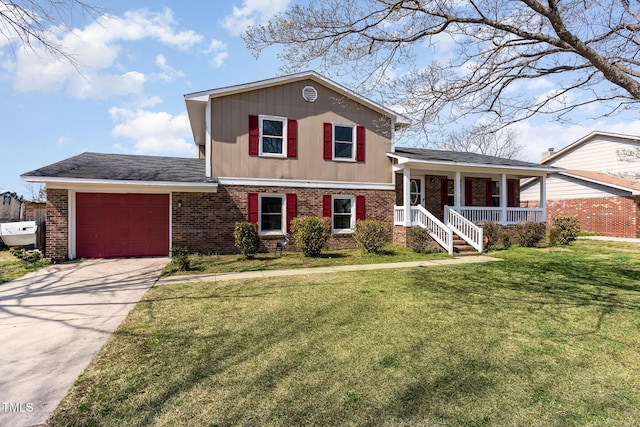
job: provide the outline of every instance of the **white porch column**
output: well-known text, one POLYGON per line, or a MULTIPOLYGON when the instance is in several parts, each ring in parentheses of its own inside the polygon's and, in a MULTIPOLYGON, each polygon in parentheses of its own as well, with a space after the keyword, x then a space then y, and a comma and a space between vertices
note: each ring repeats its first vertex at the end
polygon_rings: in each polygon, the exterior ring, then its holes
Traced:
POLYGON ((546 179, 547 179, 546 175, 542 175, 540 179, 540 207, 542 210, 541 216, 541 220, 542 222, 546 222, 547 218, 546 205, 546 179))
POLYGON ((456 170, 455 174, 454 187, 454 203, 455 209, 453 210, 459 211, 461 206, 461 172, 456 170))
POLYGON ((405 165, 403 171, 403 202, 405 218, 405 226, 410 227, 411 225, 411 208, 410 185, 410 180, 411 172, 409 166, 405 165))
POLYGON ((501 224, 507 224, 507 212, 508 196, 507 181, 507 177, 504 173, 501 175, 500 194, 500 206, 501 210, 500 215, 500 220, 501 224))

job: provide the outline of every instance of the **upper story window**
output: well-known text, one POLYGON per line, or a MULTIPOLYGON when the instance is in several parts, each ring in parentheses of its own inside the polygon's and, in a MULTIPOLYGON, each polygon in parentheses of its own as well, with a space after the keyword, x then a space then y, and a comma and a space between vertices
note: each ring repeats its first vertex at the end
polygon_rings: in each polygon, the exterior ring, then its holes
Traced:
POLYGON ((287 119, 285 118, 266 116, 260 116, 259 119, 260 141, 260 155, 286 157, 287 155, 287 146, 286 142, 287 138, 287 119))
POLYGON ((354 140, 355 126, 341 125, 333 125, 333 158, 337 159, 354 160, 354 140))
POLYGON ((7 194, 5 194, 3 198, 3 205, 11 205, 11 199, 12 199, 11 195, 7 194))

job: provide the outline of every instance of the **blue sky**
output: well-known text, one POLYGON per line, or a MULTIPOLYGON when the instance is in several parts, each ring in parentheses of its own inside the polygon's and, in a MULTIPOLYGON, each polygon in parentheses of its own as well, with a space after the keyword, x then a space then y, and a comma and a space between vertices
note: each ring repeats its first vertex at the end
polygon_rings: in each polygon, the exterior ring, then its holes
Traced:
MULTIPOLYGON (((196 152, 186 114, 183 94, 192 92, 273 77, 279 73, 275 49, 263 52, 258 61, 246 48, 239 34, 249 25, 263 22, 289 6, 290 0, 233 0, 225 2, 181 2, 169 0, 162 2, 113 0, 108 3, 109 15, 100 17, 98 23, 78 16, 71 29, 57 30, 57 37, 65 48, 74 55, 80 65, 77 71, 66 61, 18 50, 13 55, 6 41, 0 39, 0 146, 2 150, 0 173, 0 188, 28 195, 27 185, 18 178, 20 174, 86 151, 193 157, 196 152)), ((618 116, 607 120, 585 121, 580 125, 551 123, 542 118, 521 123, 516 127, 527 147, 520 156, 526 160, 537 161, 541 151, 549 147, 561 148, 594 130, 635 134, 640 134, 640 121, 635 117, 618 116)), ((540 81, 525 90, 551 90, 550 82, 540 81)))

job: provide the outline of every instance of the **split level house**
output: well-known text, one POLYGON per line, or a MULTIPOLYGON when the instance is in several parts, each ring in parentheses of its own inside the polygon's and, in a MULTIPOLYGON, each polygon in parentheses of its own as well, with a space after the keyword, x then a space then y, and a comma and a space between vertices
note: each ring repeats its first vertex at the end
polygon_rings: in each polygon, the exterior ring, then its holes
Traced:
MULTIPOLYGON (((548 150, 539 164, 562 168, 560 172, 550 177, 546 183, 547 191, 546 201, 549 220, 559 215, 577 216, 582 231, 617 237, 640 238, 640 137, 602 132, 593 132, 558 151, 548 150)), ((523 183, 521 197, 523 206, 539 206, 540 180, 536 178, 523 183)))
POLYGON ((505 224, 545 220, 545 206, 520 208, 519 179, 536 178, 541 180, 540 194, 543 201, 546 176, 558 170, 548 166, 473 154, 395 147, 394 134, 410 123, 404 116, 314 72, 304 72, 282 77, 188 94, 184 96, 198 158, 180 158, 84 153, 21 175, 25 181, 47 183, 47 255, 56 258, 142 256, 167 256, 173 246, 206 253, 235 253, 233 232, 236 221, 255 222, 265 249, 272 249, 290 230, 292 218, 303 216, 328 217, 332 230, 331 247, 354 247, 353 233, 357 220, 376 219, 392 225, 395 243, 406 243, 408 227, 427 227, 436 241, 453 255, 453 235, 460 235, 478 250, 482 251, 482 230, 477 224, 488 220, 505 224))

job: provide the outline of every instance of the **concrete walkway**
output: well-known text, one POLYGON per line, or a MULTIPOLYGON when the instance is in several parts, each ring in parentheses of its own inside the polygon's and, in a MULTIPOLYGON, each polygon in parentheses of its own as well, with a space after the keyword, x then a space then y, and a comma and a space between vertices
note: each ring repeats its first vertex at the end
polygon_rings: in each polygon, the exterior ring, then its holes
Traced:
POLYGON ((359 271, 402 268, 421 267, 428 267, 444 265, 477 263, 503 261, 500 259, 482 255, 478 256, 464 257, 429 261, 421 261, 390 263, 351 265, 307 268, 283 270, 267 270, 247 272, 232 273, 202 274, 164 277, 158 280, 157 285, 181 283, 204 282, 224 281, 233 280, 301 275, 335 273, 338 272, 359 271))
POLYGON ((155 283, 168 258, 143 258, 139 259, 91 260, 50 266, 12 281, 0 285, 0 405, 0 426, 31 426, 42 425, 95 355, 146 291, 155 283))

